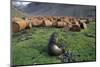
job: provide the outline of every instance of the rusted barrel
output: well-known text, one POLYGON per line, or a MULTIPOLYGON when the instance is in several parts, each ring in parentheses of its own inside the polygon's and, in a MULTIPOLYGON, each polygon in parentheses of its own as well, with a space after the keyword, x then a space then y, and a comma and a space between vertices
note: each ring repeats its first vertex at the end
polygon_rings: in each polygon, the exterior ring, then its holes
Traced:
POLYGON ((83 29, 86 29, 87 28, 87 24, 85 23, 80 23, 80 27, 83 29))
POLYGON ((32 25, 35 26, 41 26, 43 24, 43 20, 42 19, 34 18, 31 20, 32 25))
POLYGON ((59 28, 67 26, 66 22, 57 22, 57 27, 61 27, 59 28))
POLYGON ((80 21, 80 22, 88 24, 89 22, 89 20, 87 19, 83 19, 81 20, 80 21))
POLYGON ((22 30, 26 28, 27 26, 27 22, 24 20, 16 17, 12 19, 12 30, 13 32, 17 32, 22 30))
POLYGON ((70 31, 77 32, 78 32, 82 29, 77 25, 75 24, 74 23, 70 29, 70 31))
POLYGON ((53 23, 49 20, 45 19, 44 21, 43 19, 43 26, 50 27, 51 27, 53 23))

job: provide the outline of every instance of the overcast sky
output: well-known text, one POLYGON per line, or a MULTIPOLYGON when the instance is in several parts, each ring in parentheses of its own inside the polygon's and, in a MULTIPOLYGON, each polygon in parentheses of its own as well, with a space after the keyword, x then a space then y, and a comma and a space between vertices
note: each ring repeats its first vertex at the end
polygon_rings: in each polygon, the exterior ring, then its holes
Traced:
POLYGON ((20 2, 16 1, 18 2, 12 2, 13 5, 18 6, 22 5, 26 6, 28 4, 32 2, 20 2))
POLYGON ((33 0, 12 0, 15 1, 35 1, 33 0))

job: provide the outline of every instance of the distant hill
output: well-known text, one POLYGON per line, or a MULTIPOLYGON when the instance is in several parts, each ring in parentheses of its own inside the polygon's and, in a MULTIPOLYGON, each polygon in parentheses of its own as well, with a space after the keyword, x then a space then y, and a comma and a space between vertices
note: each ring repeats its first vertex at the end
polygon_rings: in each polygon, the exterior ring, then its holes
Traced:
POLYGON ((22 12, 12 5, 11 8, 11 16, 14 17, 24 17, 25 16, 23 12, 22 12))
POLYGON ((37 2, 33 2, 29 4, 23 8, 21 10, 30 16, 32 15, 37 16, 76 16, 81 17, 81 16, 85 17, 89 15, 91 15, 92 12, 92 16, 95 16, 95 6, 86 6, 84 5, 85 6, 81 5, 65 4, 60 4, 54 3, 56 4, 50 3, 45 3, 37 2))
POLYGON ((11 16, 20 16, 18 17, 27 16, 71 16, 82 17, 95 16, 96 13, 95 8, 96 10, 95 6, 91 6, 83 5, 85 6, 81 5, 67 4, 60 4, 54 3, 56 4, 50 3, 46 3, 36 2, 32 2, 30 3, 25 6, 23 6, 23 5, 19 7, 17 5, 16 9, 13 5, 12 8, 12 13, 13 15, 11 16))

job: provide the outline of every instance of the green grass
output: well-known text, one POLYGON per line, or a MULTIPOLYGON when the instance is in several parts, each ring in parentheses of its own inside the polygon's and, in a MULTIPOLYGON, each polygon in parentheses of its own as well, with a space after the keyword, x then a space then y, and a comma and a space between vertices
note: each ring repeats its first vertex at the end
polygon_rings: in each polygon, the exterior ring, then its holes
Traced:
POLYGON ((76 55, 74 58, 76 61, 76 62, 87 61, 95 61, 96 59, 96 52, 95 35, 95 22, 92 22, 88 24, 88 28, 87 29, 83 29, 79 32, 75 32, 67 31, 66 32, 61 28, 55 28, 37 27, 33 27, 33 29, 31 31, 29 30, 28 29, 17 33, 14 33, 12 36, 12 60, 13 64, 18 65, 36 64, 45 64, 58 63, 62 63, 60 59, 59 60, 57 56, 49 56, 46 50, 47 50, 48 41, 50 37, 51 34, 56 31, 57 32, 59 33, 59 38, 58 36, 59 42, 64 43, 65 47, 66 47, 66 51, 71 51, 76 54, 76 55), (80 55, 80 56, 76 56, 78 55, 80 55))

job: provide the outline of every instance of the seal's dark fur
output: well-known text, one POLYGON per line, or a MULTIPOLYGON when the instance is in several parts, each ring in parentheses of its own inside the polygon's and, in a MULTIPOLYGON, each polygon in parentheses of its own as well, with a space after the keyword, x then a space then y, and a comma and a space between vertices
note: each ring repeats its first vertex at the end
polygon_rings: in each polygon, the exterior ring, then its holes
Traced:
POLYGON ((64 49, 59 47, 58 46, 57 42, 58 44, 58 33, 54 32, 51 36, 49 40, 48 47, 48 54, 51 55, 59 55, 63 53, 64 51, 64 49))

